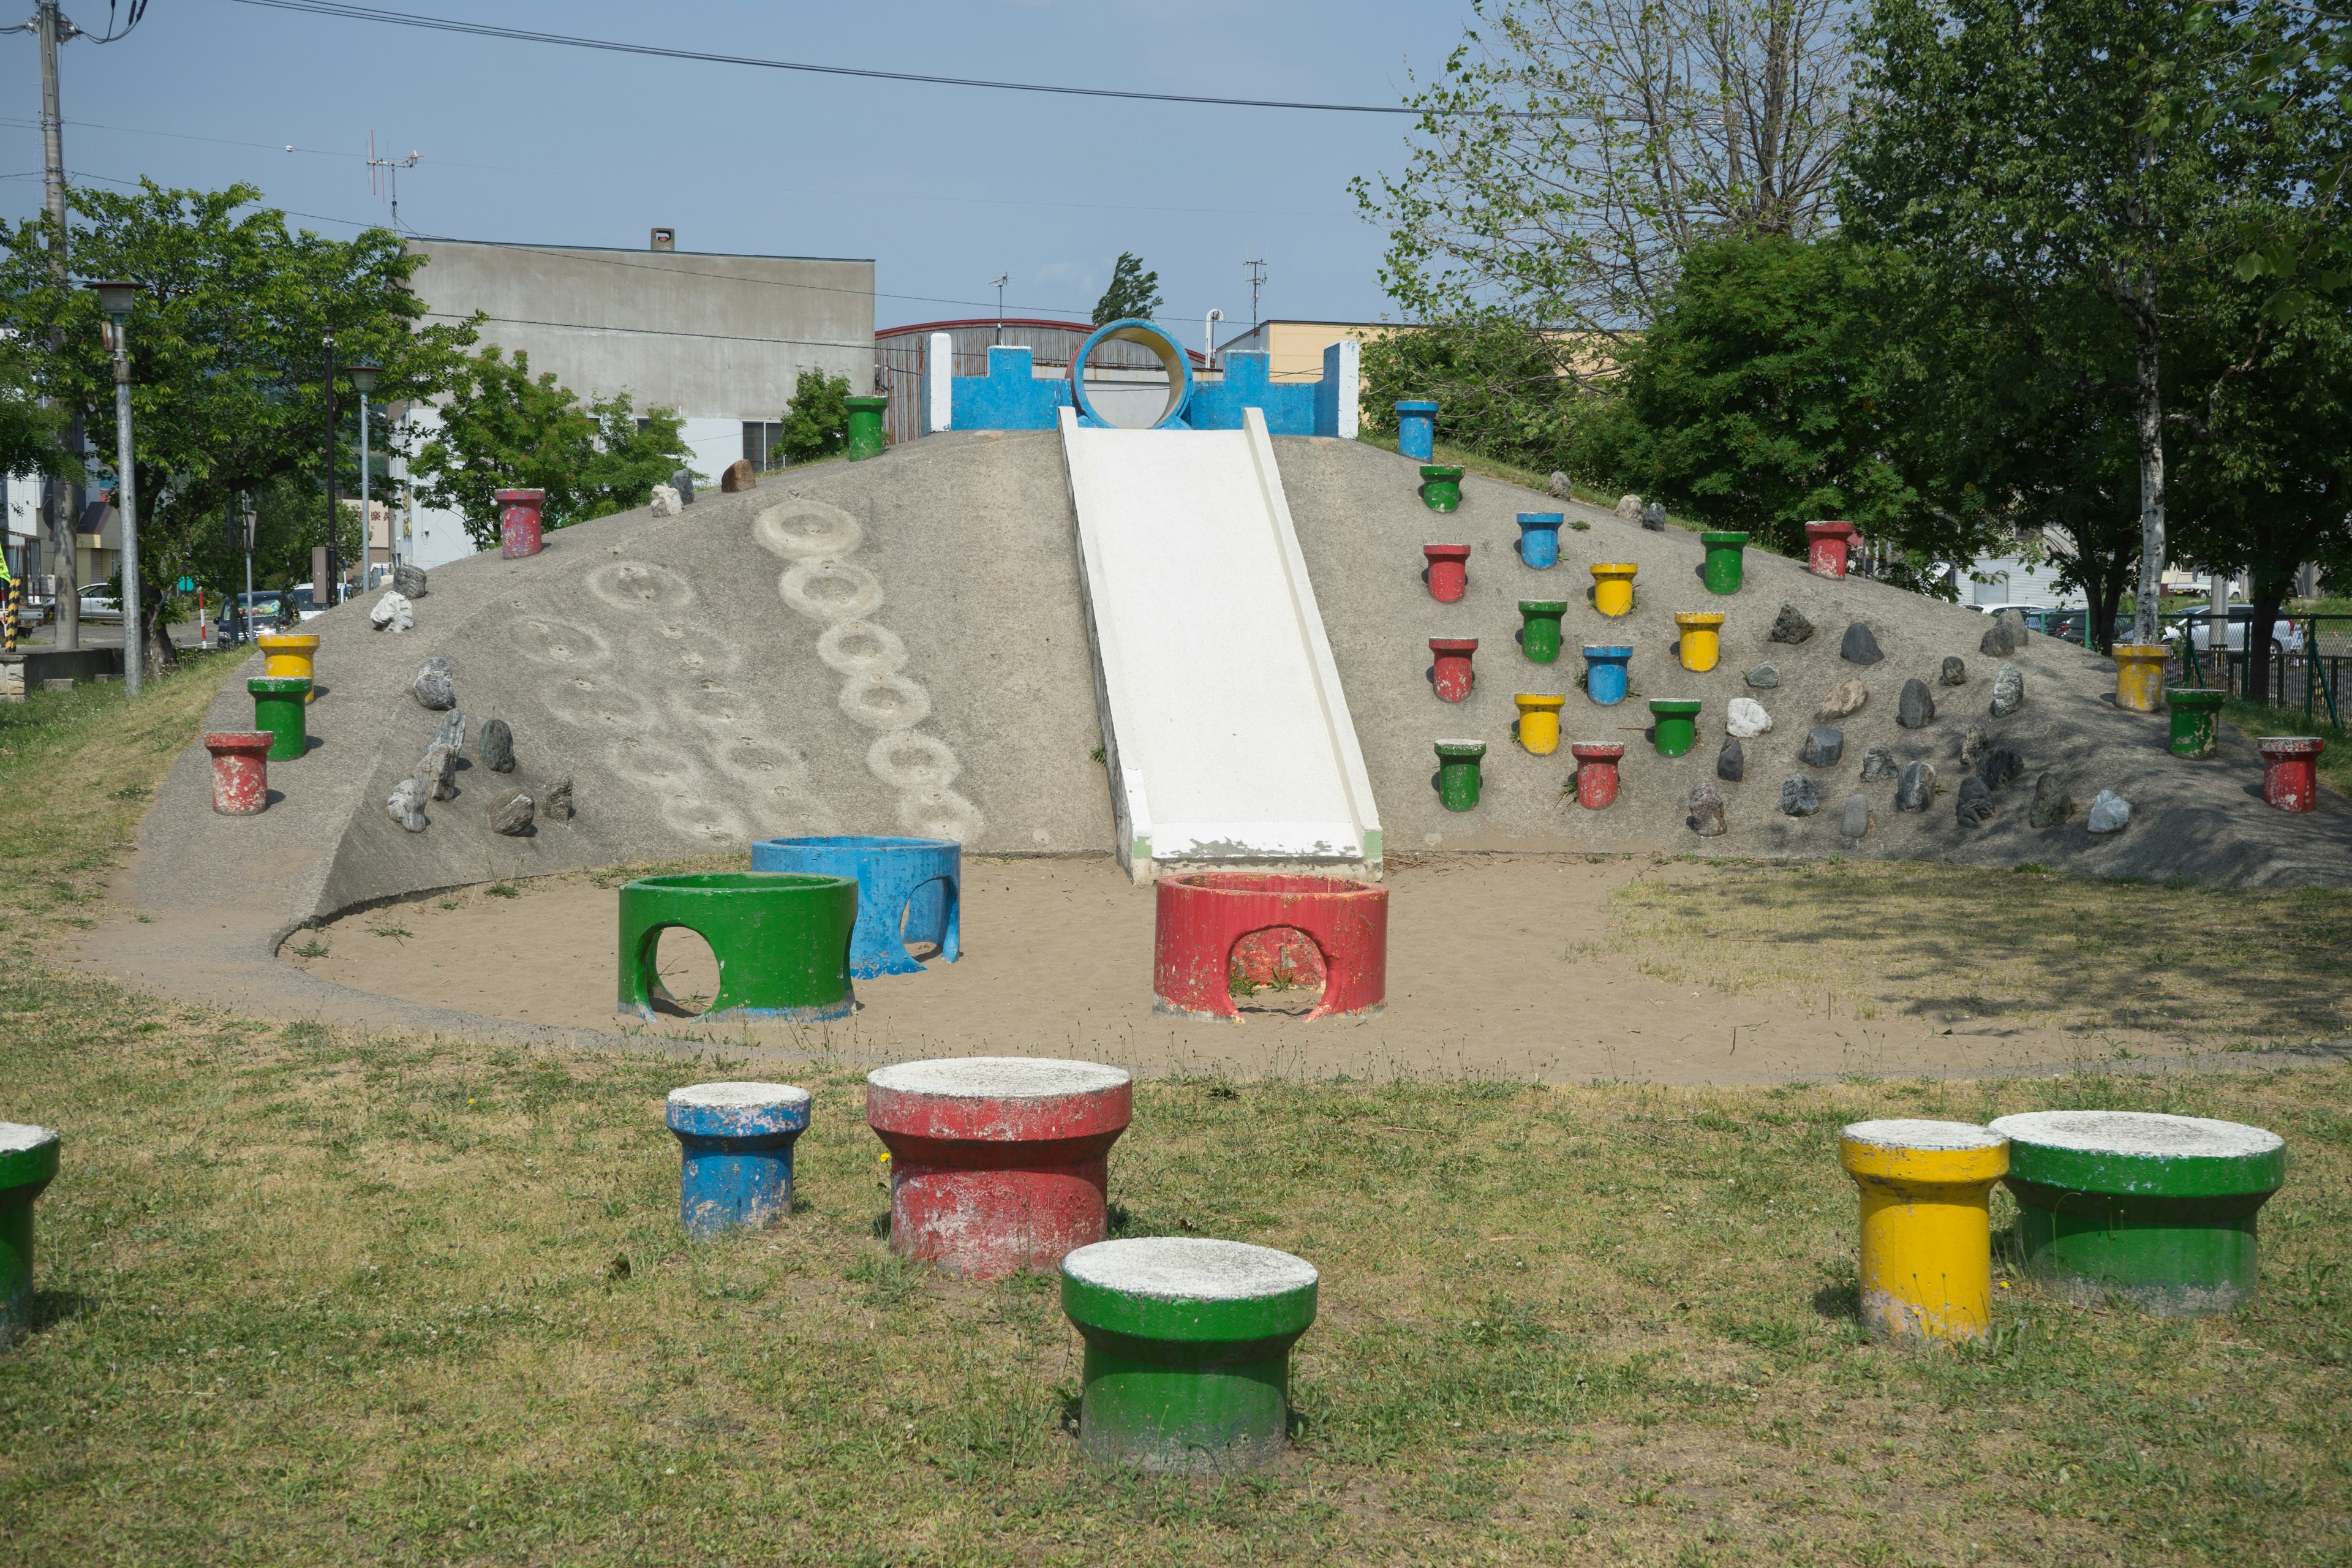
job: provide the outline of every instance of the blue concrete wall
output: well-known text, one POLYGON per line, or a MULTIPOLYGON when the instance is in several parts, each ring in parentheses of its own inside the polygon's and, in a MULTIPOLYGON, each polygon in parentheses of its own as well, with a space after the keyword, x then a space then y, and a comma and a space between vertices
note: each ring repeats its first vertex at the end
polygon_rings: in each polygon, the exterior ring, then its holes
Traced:
POLYGON ((1072 405, 1070 383, 1065 378, 1039 379, 1034 376, 1034 350, 1028 347, 991 346, 988 356, 989 373, 985 377, 954 377, 952 384, 952 423, 955 429, 1057 429, 1059 409, 1072 405))
MULTIPOLYGON (((1340 435, 1343 397, 1351 405, 1358 389, 1337 384, 1354 376, 1333 376, 1339 356, 1326 353, 1326 376, 1311 383, 1274 384, 1270 379, 1267 353, 1235 353, 1227 354, 1223 382, 1197 382, 1174 425, 1192 429, 1237 430, 1244 427, 1244 409, 1254 406, 1263 409, 1270 435, 1340 435)), ((985 377, 957 376, 951 382, 951 420, 953 429, 1050 429, 1057 427, 1059 408, 1074 405, 1071 382, 1066 378, 1037 379, 1034 374, 1034 351, 1027 347, 995 346, 989 350, 989 373, 985 377)))

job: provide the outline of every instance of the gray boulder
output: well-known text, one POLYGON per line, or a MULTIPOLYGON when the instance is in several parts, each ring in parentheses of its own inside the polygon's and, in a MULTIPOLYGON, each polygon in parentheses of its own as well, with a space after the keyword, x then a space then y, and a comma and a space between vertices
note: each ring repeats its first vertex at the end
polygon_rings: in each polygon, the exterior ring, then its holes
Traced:
POLYGON ((1794 646, 1803 644, 1814 634, 1815 626, 1791 605, 1782 604, 1768 637, 1768 640, 1794 646))
POLYGON ((415 779, 406 779, 395 785, 386 802, 387 815, 404 830, 414 833, 424 831, 428 825, 425 812, 425 792, 415 779))
POLYGON ((512 732, 507 721, 494 717, 483 726, 478 744, 478 753, 481 762, 491 772, 502 773, 512 772, 516 765, 512 732))
POLYGON ((2026 770, 2021 755, 2008 747, 1995 747, 1986 752, 1977 765, 1974 775, 1982 781, 1990 791, 1998 791, 2026 770))
POLYGON ((1990 791, 1980 778, 1971 774, 1961 782, 1956 799, 1956 815, 1960 826, 1979 826, 1993 817, 1996 808, 1990 791))
POLYGON ((2067 793, 2056 773, 2044 771, 2037 779, 2028 817, 2030 826, 2040 830, 2062 826, 2070 819, 2077 805, 2067 793))
POLYGON ((1687 825, 1699 837, 1719 837, 1726 831, 1724 802, 1710 784, 1701 783, 1690 791, 1687 825))
POLYGON ((1964 767, 1972 767, 1981 756, 1987 744, 1987 738, 1981 726, 1971 724, 1967 727, 1961 737, 1959 761, 1964 767))
POLYGON ((448 660, 438 655, 424 660, 412 684, 412 694, 417 703, 428 710, 438 711, 449 710, 455 706, 454 668, 448 660))
POLYGON ((1646 531, 1664 531, 1667 526, 1667 511, 1662 501, 1653 500, 1644 507, 1641 517, 1642 525, 1646 531))
POLYGON ((2023 673, 2016 664, 2005 662, 2000 666, 1994 681, 1990 712, 1994 718, 2005 717, 2021 708, 2026 696, 2023 673))
POLYGON ((445 714, 436 731, 435 742, 446 745, 455 753, 462 753, 467 729, 466 717, 462 710, 453 708, 445 714))
POLYGON ((530 832, 535 813, 535 804, 530 795, 515 792, 504 795, 487 815, 487 823, 492 831, 509 837, 523 836, 530 832))
POLYGON ((1963 659, 1956 656, 1948 656, 1942 661, 1938 684, 1952 687, 1965 685, 1967 679, 1966 667, 1963 659))
POLYGON ((1817 725, 1810 730, 1800 752, 1800 760, 1807 764, 1819 767, 1833 766, 1840 761, 1843 752, 1843 737, 1842 730, 1832 726, 1817 725))
POLYGON ((1864 783, 1882 782, 1897 776, 1898 765, 1891 749, 1884 746, 1871 746, 1866 749, 1863 758, 1860 777, 1864 783))
POLYGON ((2005 658, 2017 651, 2012 631, 2004 621, 1996 620, 1980 637, 1979 652, 1987 657, 2005 658))
POLYGON ((1851 838, 1861 838, 1866 835, 1872 823, 1868 798, 1859 793, 1850 795, 1843 807, 1840 828, 1842 836, 1851 838))
POLYGON ((1897 811, 1923 812, 1932 805, 1936 791, 1937 775, 1933 765, 1924 761, 1914 761, 1904 765, 1898 777, 1895 802, 1897 811))
POLYGON ((1565 472, 1554 471, 1549 478, 1549 493, 1552 498, 1564 500, 1572 499, 1570 477, 1565 472))
POLYGON ((540 798, 540 815, 544 819, 553 821, 570 821, 574 814, 572 780, 568 774, 547 784, 540 798))
POLYGON ((414 780, 429 800, 443 800, 454 798, 457 793, 455 779, 457 752, 447 744, 436 741, 425 751, 414 780))
POLYGON ((671 488, 677 490, 683 504, 691 505, 695 500, 695 494, 692 471, 687 468, 679 468, 674 471, 669 482, 671 488))
POLYGON ((1818 788, 1809 776, 1799 774, 1785 779, 1780 794, 1779 808, 1783 815, 1797 817, 1810 816, 1819 808, 1818 788))
POLYGON ((1908 729, 1923 728, 1936 718, 1936 707, 1930 689, 1925 681, 1913 677, 1906 681, 1899 697, 1897 721, 1899 726, 1908 729))
POLYGON ((1884 657, 1873 632, 1866 623, 1856 621, 1848 626, 1842 640, 1841 656, 1846 661, 1866 666, 1876 663, 1884 657))
POLYGON ((1626 493, 1622 495, 1614 509, 1615 515, 1621 520, 1628 521, 1640 521, 1642 515, 1642 499, 1637 494, 1626 493))
POLYGON ((1752 689, 1776 689, 1780 684, 1780 677, 1777 666, 1768 661, 1760 663, 1747 672, 1744 679, 1746 684, 1752 689))
POLYGON ((1862 680, 1855 679, 1842 682, 1830 692, 1817 711, 1816 719, 1824 721, 1845 718, 1862 709, 1867 701, 1867 689, 1862 680))
POLYGON ((2095 798, 2088 815, 2087 830, 2093 834, 2105 835, 2121 831, 2130 820, 2131 805, 2127 800, 2109 790, 2101 790, 2095 798))
POLYGON ((1717 777, 1727 782, 1741 782, 1744 777, 1744 751, 1740 739, 1727 736, 1720 751, 1717 766, 1717 777))
POLYGON ((427 596, 428 575, 425 570, 407 563, 403 563, 394 568, 392 587, 411 602, 427 596))

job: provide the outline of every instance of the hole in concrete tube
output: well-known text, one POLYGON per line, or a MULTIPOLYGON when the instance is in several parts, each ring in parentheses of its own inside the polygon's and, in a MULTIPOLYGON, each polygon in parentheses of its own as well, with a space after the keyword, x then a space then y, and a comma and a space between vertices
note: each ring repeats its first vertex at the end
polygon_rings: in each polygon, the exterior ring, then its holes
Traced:
POLYGON ((1154 335, 1148 342, 1115 337, 1099 342, 1079 367, 1088 404, 1105 423, 1118 428, 1147 429, 1155 426, 1171 413, 1181 386, 1171 390, 1171 361, 1163 358, 1161 350, 1171 348, 1154 335))
POLYGON ((1245 933, 1235 942, 1228 955, 1228 987, 1239 1012, 1301 1017, 1320 1003, 1327 977, 1325 958, 1310 935, 1295 927, 1274 926, 1245 933))
POLYGON ((692 1017, 705 1013, 717 993, 719 975, 714 953, 702 935, 683 927, 667 927, 659 933, 655 956, 655 983, 651 990, 654 1010, 666 1016, 692 1017))
POLYGON ((927 962, 943 952, 946 906, 952 889, 949 880, 941 877, 920 884, 913 890, 900 921, 900 938, 909 956, 917 962, 927 962))

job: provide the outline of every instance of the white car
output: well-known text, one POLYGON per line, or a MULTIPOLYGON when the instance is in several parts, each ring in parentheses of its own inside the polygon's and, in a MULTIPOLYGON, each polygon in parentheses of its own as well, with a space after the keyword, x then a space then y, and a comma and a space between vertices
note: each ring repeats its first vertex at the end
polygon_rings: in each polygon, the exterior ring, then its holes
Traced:
MULTIPOLYGON (((2210 607, 2189 613, 2165 627, 2164 637, 2168 642, 2187 634, 2197 648, 2210 651, 2213 645, 2212 614, 2210 607)), ((2252 605, 2233 605, 2229 608, 2224 639, 2227 651, 2242 653, 2247 649, 2247 636, 2254 618, 2252 605)), ((2304 651, 2305 640, 2302 624, 2282 617, 2272 624, 2272 655, 2298 655, 2304 651)))
POLYGON ((119 600, 100 588, 81 591, 78 600, 78 616, 81 622, 122 621, 122 610, 119 600))

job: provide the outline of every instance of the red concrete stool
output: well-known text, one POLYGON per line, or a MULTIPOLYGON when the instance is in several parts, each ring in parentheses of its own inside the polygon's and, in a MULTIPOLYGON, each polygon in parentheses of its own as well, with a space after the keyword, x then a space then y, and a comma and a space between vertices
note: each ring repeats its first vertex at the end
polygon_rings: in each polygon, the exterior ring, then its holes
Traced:
POLYGON ((1478 638, 1432 637, 1427 644, 1433 658, 1433 681, 1435 693, 1444 700, 1458 703, 1467 699, 1474 683, 1473 658, 1478 646, 1478 638))
POLYGON ((1439 602, 1451 603, 1462 600, 1466 590, 1466 561, 1472 551, 1472 545, 1431 543, 1424 546, 1425 567, 1424 577, 1432 597, 1439 602))
POLYGON ((270 731, 233 731, 205 734, 203 742, 213 761, 213 788, 214 810, 224 815, 250 815, 263 812, 268 805, 267 753, 278 737, 270 731))
POLYGON ((981 1280, 1057 1268, 1066 1253, 1106 1239, 1108 1152, 1131 1121, 1131 1079, 1123 1069, 1088 1062, 1032 1058, 971 1058, 919 1061, 879 1069, 868 1075, 867 1122, 891 1152, 891 1250, 981 1280))
POLYGON ((2306 812, 2315 810, 2316 795, 2315 763, 2325 745, 2321 739, 2311 737, 2263 737, 2257 740, 2258 750, 2264 763, 2263 797, 2266 803, 2283 810, 2306 812))
POLYGON ((1578 804, 1587 809, 1603 809, 1614 802, 1619 791, 1619 764, 1627 748, 1622 743, 1572 742, 1570 751, 1578 764, 1575 778, 1578 804))
POLYGON ((1251 981, 1263 984, 1281 965, 1297 980, 1320 979, 1323 994, 1307 1019, 1375 1014, 1384 1006, 1389 892, 1383 888, 1326 877, 1253 873, 1203 873, 1160 878, 1158 883, 1155 952, 1155 1011, 1210 1020, 1240 1021, 1231 995, 1231 974, 1237 964, 1251 981))
POLYGON ((1848 574, 1850 548, 1859 539, 1858 531, 1852 523, 1841 521, 1807 521, 1805 528, 1808 543, 1808 570, 1818 576, 1843 580, 1848 574))

